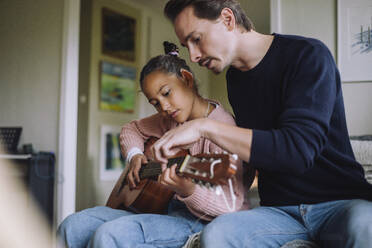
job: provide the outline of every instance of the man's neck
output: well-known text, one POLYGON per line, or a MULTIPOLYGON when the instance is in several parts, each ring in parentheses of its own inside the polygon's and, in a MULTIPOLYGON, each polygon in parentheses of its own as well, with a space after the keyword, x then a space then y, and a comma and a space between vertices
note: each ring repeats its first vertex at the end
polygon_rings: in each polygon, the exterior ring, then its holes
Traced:
POLYGON ((238 42, 236 54, 236 59, 234 59, 231 65, 236 68, 242 71, 247 71, 252 69, 259 64, 268 51, 272 43, 274 36, 272 35, 266 35, 258 33, 254 31, 249 31, 251 32, 240 33, 238 37, 238 42))

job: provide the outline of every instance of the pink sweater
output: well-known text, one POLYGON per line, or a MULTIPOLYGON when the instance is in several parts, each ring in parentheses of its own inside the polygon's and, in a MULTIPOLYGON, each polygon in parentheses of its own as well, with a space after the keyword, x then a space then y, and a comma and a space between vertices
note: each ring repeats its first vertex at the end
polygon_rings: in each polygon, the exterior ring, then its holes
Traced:
MULTIPOLYGON (((167 118, 158 113, 139 120, 133 121, 123 126, 120 136, 120 141, 122 152, 126 158, 128 151, 135 146, 144 152, 144 143, 151 137, 160 138, 166 132, 180 124, 171 119, 167 118)), ((222 195, 218 195, 212 190, 196 185, 195 190, 193 194, 185 198, 175 195, 177 199, 184 202, 190 211, 195 215, 206 220, 210 220, 219 215, 230 212, 223 199, 222 195)), ((236 194, 236 210, 249 209, 249 203, 244 201, 244 195, 245 189, 243 185, 243 173, 241 159, 237 164, 237 171, 236 176, 233 181, 235 196, 236 194)), ((204 138, 202 138, 193 144, 189 151, 191 155, 202 153, 213 153, 217 152, 221 153, 223 151, 219 146, 204 138)), ((219 104, 213 101, 208 100, 218 106, 209 114, 208 118, 229 124, 236 125, 233 117, 219 104)), ((230 207, 232 206, 232 202, 229 187, 224 185, 222 187, 230 207)))

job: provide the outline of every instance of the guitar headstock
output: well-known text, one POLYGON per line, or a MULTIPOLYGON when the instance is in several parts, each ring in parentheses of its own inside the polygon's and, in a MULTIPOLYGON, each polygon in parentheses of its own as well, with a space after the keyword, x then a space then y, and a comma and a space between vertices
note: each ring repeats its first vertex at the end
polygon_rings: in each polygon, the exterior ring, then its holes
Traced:
POLYGON ((204 184, 208 183, 214 185, 226 184, 228 179, 235 175, 237 168, 235 164, 237 159, 234 155, 224 154, 198 154, 194 156, 189 156, 185 158, 184 163, 180 166, 179 170, 184 176, 189 177, 204 184))

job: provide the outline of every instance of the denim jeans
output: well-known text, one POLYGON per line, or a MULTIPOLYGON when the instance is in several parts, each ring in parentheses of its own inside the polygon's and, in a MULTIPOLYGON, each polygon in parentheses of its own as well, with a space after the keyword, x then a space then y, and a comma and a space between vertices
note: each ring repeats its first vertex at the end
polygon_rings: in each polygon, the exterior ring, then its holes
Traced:
POLYGON ((293 240, 313 240, 322 247, 333 248, 347 248, 351 247, 358 248, 368 248, 372 247, 372 202, 361 200, 339 200, 310 205, 306 204, 302 204, 298 206, 268 207, 260 207, 250 210, 221 215, 208 224, 204 229, 200 238, 202 247, 207 248, 225 248, 234 247, 238 248, 251 247, 257 247, 261 248, 266 247, 280 247, 286 243, 293 240))
POLYGON ((92 248, 110 248, 114 247, 127 248, 181 247, 193 233, 200 232, 207 222, 199 219, 190 213, 184 204, 173 199, 169 207, 168 215, 150 214, 135 214, 131 212, 122 210, 117 210, 102 206, 87 209, 68 216, 60 225, 57 232, 60 247, 79 248, 87 247, 92 248))

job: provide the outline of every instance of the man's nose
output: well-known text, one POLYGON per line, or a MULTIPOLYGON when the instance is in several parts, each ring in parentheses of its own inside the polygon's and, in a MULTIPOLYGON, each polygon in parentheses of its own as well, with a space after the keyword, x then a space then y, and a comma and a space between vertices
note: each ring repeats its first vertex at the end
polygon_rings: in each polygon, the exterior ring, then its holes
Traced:
POLYGON ((200 61, 201 57, 201 55, 200 50, 194 47, 190 47, 189 49, 190 59, 193 63, 194 62, 198 63, 200 61))

